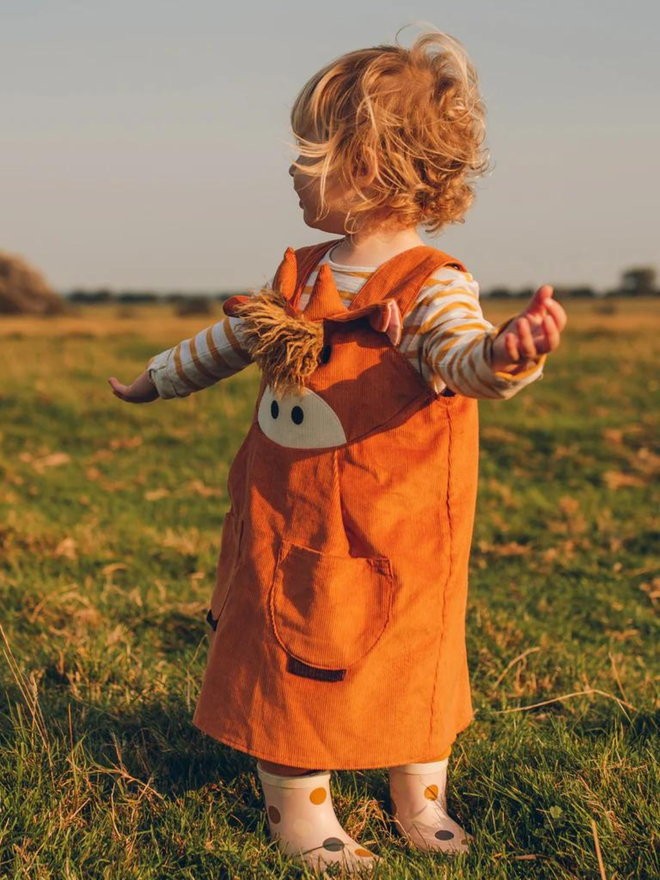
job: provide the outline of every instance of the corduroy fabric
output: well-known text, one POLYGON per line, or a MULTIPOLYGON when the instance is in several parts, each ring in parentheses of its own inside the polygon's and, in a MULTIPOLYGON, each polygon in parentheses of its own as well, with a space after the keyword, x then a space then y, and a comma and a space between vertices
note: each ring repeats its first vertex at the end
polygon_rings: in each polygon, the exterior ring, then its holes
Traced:
MULTIPOLYGON (((438 760, 472 718, 465 640, 465 611, 478 470, 478 410, 475 398, 437 395, 367 316, 392 297, 405 316, 425 280, 440 266, 461 264, 434 248, 421 247, 408 250, 382 265, 365 284, 346 314, 333 314, 323 323, 328 353, 306 386, 337 414, 347 442, 324 448, 287 448, 267 437, 258 421, 259 406, 268 386, 262 379, 252 425, 230 469, 228 484, 231 507, 224 524, 211 615, 216 627, 194 719, 195 725, 220 741, 263 760, 304 768, 364 769, 438 760), (305 666, 344 674, 304 675, 305 666)), ((275 281, 287 287, 294 306, 306 279, 335 240, 286 254, 275 281)), ((335 302, 328 290, 318 292, 317 304, 335 302)))

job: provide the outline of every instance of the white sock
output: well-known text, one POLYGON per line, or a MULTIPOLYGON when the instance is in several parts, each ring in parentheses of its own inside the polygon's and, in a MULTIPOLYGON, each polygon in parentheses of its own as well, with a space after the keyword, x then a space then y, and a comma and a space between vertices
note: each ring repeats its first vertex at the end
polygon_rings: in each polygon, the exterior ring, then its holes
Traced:
POLYGON ((420 850, 441 850, 447 852, 464 852, 468 850, 470 837, 447 813, 446 794, 446 783, 448 758, 440 761, 425 763, 413 763, 389 768, 390 791, 392 808, 395 823, 404 836, 420 850))
POLYGON ((380 859, 349 836, 341 826, 334 812, 329 785, 331 771, 320 771, 297 776, 281 776, 266 772, 257 762, 257 770, 264 795, 272 840, 277 841, 279 847, 285 854, 296 857, 309 867, 322 869, 334 863, 340 863, 348 873, 370 870, 380 859))

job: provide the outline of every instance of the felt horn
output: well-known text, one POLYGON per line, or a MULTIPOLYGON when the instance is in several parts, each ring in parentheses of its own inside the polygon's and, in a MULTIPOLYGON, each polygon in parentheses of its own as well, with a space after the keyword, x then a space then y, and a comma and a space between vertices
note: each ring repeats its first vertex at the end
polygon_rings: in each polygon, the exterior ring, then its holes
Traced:
POLYGON ((278 290, 283 294, 287 301, 291 300, 295 292, 297 276, 297 262, 294 248, 288 247, 274 277, 272 286, 274 290, 278 290))
POLYGON ((332 271, 328 264, 323 264, 320 268, 307 305, 303 312, 304 319, 318 321, 337 313, 346 311, 336 287, 332 271))

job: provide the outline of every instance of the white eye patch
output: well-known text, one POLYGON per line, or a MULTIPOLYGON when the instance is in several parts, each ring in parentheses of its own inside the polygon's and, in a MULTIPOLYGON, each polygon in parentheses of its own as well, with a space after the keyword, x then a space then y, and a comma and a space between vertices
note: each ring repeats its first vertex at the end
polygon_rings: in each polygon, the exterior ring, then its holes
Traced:
POLYGON ((308 389, 303 389, 301 394, 280 396, 273 393, 271 387, 267 386, 261 399, 258 411, 258 423, 265 436, 282 447, 312 449, 334 447, 346 443, 347 439, 339 418, 333 409, 319 395, 308 389))

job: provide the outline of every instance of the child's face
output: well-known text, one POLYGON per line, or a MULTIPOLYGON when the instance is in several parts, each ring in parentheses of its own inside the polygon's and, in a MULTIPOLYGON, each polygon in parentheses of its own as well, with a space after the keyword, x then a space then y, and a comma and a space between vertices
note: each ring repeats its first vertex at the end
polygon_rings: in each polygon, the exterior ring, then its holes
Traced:
MULTIPOLYGON (((345 223, 350 204, 349 194, 344 191, 334 178, 328 177, 326 185, 325 198, 326 204, 323 210, 324 216, 320 218, 322 211, 320 192, 320 178, 311 176, 292 164, 288 170, 293 180, 293 185, 300 200, 300 205, 303 210, 303 218, 306 225, 323 231, 342 235, 346 232, 345 223)), ((296 161, 300 164, 310 164, 315 160, 304 157, 298 157, 296 161)))

